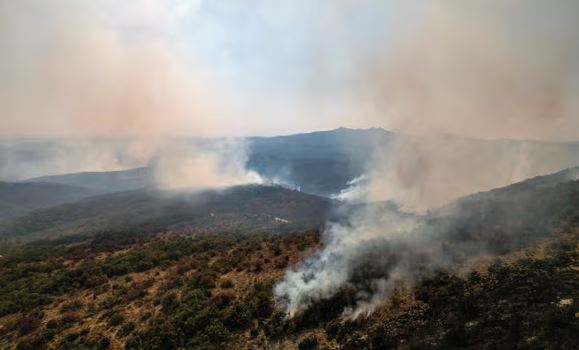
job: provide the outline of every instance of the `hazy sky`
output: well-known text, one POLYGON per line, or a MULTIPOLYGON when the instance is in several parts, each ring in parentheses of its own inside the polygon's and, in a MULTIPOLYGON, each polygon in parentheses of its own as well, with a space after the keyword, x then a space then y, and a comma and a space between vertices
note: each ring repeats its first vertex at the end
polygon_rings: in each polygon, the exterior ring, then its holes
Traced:
POLYGON ((462 133, 470 136, 575 139, 576 117, 569 118, 569 101, 575 101, 577 68, 576 39, 577 8, 572 1, 534 1, 474 1, 468 4, 456 1, 324 0, 162 0, 0 0, 0 113, 2 120, 1 136, 119 135, 156 136, 168 134, 207 135, 279 134, 339 127, 383 127, 396 130, 462 133), (545 135, 524 126, 541 118, 538 111, 558 120, 545 135), (521 68, 514 62, 529 53, 540 58, 521 68), (544 47, 549 56, 527 47, 544 47), (497 115, 488 122, 478 123, 489 115, 497 115), (529 115, 529 120, 518 118, 521 114, 529 115), (570 49, 562 51, 554 42, 570 49), (476 131, 470 118, 477 119, 476 131), (488 76, 497 77, 490 84, 488 76), (512 93, 514 99, 502 98, 512 93))
POLYGON ((155 134, 160 130, 167 133, 213 135, 276 134, 344 126, 368 126, 366 121, 355 122, 350 116, 360 108, 343 88, 356 68, 348 50, 374 51, 395 25, 395 5, 361 6, 364 2, 331 1, 167 0, 90 1, 86 0, 0 0, 0 71, 4 78, 0 85, 3 126, 0 133, 5 136, 27 136, 95 134, 155 134), (385 11, 376 12, 378 6, 385 11))

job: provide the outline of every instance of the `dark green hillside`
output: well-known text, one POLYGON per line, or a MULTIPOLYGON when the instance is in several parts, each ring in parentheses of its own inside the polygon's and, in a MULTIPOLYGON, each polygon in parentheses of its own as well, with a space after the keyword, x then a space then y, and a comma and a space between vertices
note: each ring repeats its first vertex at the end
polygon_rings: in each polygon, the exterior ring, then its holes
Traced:
POLYGON ((317 227, 324 222, 331 200, 279 187, 261 186, 240 186, 222 190, 195 192, 191 193, 147 190, 124 192, 94 197, 71 204, 40 210, 0 224, 0 236, 7 238, 46 238, 74 234, 91 234, 109 231, 138 230, 157 231, 188 228, 206 232, 243 232, 248 230, 259 231, 286 231, 292 229, 317 227))
POLYGON ((44 182, 26 182, 22 183, 0 182, 0 220, 24 214, 33 210, 62 204, 76 201, 94 194, 90 189, 75 186, 44 182))
POLYGON ((101 194, 155 187, 155 183, 153 171, 147 167, 142 167, 138 168, 119 171, 97 172, 86 172, 45 176, 39 177, 28 180, 37 182, 42 181, 89 188, 94 192, 101 194))
POLYGON ((376 149, 388 150, 395 137, 393 133, 380 128, 358 129, 339 128, 334 130, 275 137, 256 137, 248 139, 250 152, 247 167, 255 171, 265 178, 272 179, 298 187, 307 192, 325 196, 336 194, 343 190, 351 180, 362 175, 366 169, 367 163, 376 149))

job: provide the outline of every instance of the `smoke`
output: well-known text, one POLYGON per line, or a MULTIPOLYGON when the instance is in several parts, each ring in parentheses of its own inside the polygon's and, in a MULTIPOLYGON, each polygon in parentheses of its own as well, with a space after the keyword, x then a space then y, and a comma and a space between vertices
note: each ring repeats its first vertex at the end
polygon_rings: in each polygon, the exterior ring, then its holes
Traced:
POLYGON ((467 137, 488 139, 507 138, 549 140, 576 140, 579 136, 579 62, 579 44, 576 39, 579 28, 579 4, 564 0, 547 3, 539 1, 493 1, 438 1, 426 6, 424 11, 416 15, 416 25, 399 35, 386 53, 368 59, 370 69, 362 75, 361 89, 381 113, 382 121, 407 134, 397 139, 391 154, 382 155, 369 170, 371 200, 394 199, 412 208, 421 209, 439 206, 462 195, 501 186, 579 163, 577 156, 552 144, 526 142, 519 144, 496 141, 493 147, 467 137))
POLYGON ((220 102, 226 99, 216 83, 212 72, 202 65, 194 52, 185 48, 182 37, 177 34, 181 22, 195 17, 200 1, 188 0, 163 1, 145 0, 141 1, 35 0, 12 1, 0 0, 0 114, 2 118, 1 136, 17 139, 24 137, 53 137, 52 153, 40 151, 43 155, 35 162, 20 162, 17 173, 14 168, 20 153, 3 152, 1 169, 5 179, 10 179, 67 172, 113 170, 145 165, 161 153, 166 155, 161 162, 166 168, 159 173, 161 183, 170 187, 181 186, 186 177, 191 177, 191 182, 206 185, 237 183, 242 180, 244 154, 246 150, 242 143, 228 142, 204 155, 204 150, 195 148, 169 155, 161 149, 174 137, 210 134, 220 127, 222 116, 233 113, 220 102), (232 161, 225 172, 217 164, 231 157, 232 161))
POLYGON ((191 142, 172 142, 164 148, 152 165, 155 171, 157 181, 161 187, 173 189, 188 189, 221 188, 249 183, 263 183, 262 179, 256 172, 246 170, 246 164, 248 160, 247 146, 244 140, 238 139, 219 139, 215 140, 198 140, 191 142))
POLYGON ((378 108, 392 119, 391 124, 412 133, 446 133, 481 138, 576 139, 579 132, 577 116, 578 77, 577 10, 579 6, 575 2, 564 0, 546 3, 541 1, 490 1, 440 1, 432 2, 417 18, 414 27, 399 35, 399 39, 388 48, 389 52, 369 59, 370 67, 362 83, 378 108))
MULTIPOLYGON (((347 224, 333 223, 328 226, 324 234, 324 249, 316 253, 305 261, 296 269, 289 269, 284 280, 275 286, 275 294, 282 299, 287 313, 291 317, 302 311, 321 299, 327 299, 333 296, 346 286, 353 285, 355 276, 363 266, 369 265, 378 270, 383 265, 395 264, 385 254, 388 247, 394 248, 394 242, 402 242, 409 239, 408 235, 418 224, 410 217, 405 217, 399 213, 392 211, 382 212, 368 206, 368 210, 358 211, 351 215, 351 222, 347 224)), ((393 284, 385 285, 386 278, 372 279, 367 276, 363 276, 374 290, 391 288, 393 284)), ((378 297, 377 293, 360 295, 360 304, 355 313, 364 312, 367 308, 367 303, 378 297)), ((399 279, 404 276, 393 277, 398 272, 392 271, 391 277, 399 279)))
POLYGON ((36 177, 47 175, 69 173, 85 171, 112 171, 138 167, 143 164, 143 159, 137 155, 133 156, 131 142, 107 139, 103 140, 75 139, 52 139, 48 140, 8 140, 0 142, 0 181, 20 181, 36 177))
POLYGON ((579 147, 568 144, 526 141, 495 140, 491 142, 461 137, 445 135, 396 136, 390 149, 377 151, 372 159, 364 176, 354 181, 340 193, 340 199, 358 202, 391 200, 397 202, 406 210, 421 212, 438 207, 467 194, 489 190, 523 180, 534 176, 551 173, 579 164, 579 147))
MULTIPOLYGON (((507 138, 549 140, 573 140, 579 136, 578 100, 579 76, 579 5, 572 1, 478 1, 464 2, 449 0, 424 3, 414 17, 379 54, 366 57, 354 55, 351 59, 359 64, 359 74, 350 88, 359 98, 361 110, 376 110, 369 119, 375 124, 388 126, 404 133, 394 140, 393 149, 386 151, 379 150, 372 157, 365 176, 353 181, 350 188, 340 194, 341 198, 358 202, 385 200, 396 202, 401 210, 377 211, 371 203, 348 214, 347 223, 329 223, 323 234, 325 245, 321 250, 286 272, 285 278, 275 286, 275 296, 290 317, 300 313, 319 300, 332 298, 345 289, 352 288, 357 291, 352 308, 346 308, 344 313, 355 316, 373 311, 393 290, 410 286, 439 269, 450 269, 486 253, 489 249, 491 238, 467 231, 465 238, 457 234, 467 218, 458 203, 451 211, 434 210, 461 196, 489 189, 578 163, 579 159, 556 145, 543 142, 514 142, 497 140, 491 144, 473 138, 494 139, 507 138), (444 213, 443 224, 433 222, 426 217, 407 217, 403 212, 444 213)), ((505 237, 502 231, 496 234, 510 242, 520 239, 525 230, 518 230, 505 237)), ((496 226, 514 227, 508 217, 496 226)))
MULTIPOLYGON (((187 61, 176 42, 166 35, 152 32, 143 38, 131 37, 131 30, 120 28, 131 24, 120 15, 113 17, 113 11, 122 11, 127 5, 111 6, 108 2, 23 0, 18 2, 2 1, 0 12, 2 27, 0 38, 0 47, 3 53, 0 64, 3 79, 0 85, 3 122, 2 134, 12 136, 66 136, 93 135, 106 136, 131 136, 154 141, 161 136, 205 128, 212 111, 212 99, 217 98, 217 91, 211 87, 210 77, 187 61)), ((152 18, 149 23, 143 18, 138 25, 147 29, 138 29, 139 33, 154 30, 158 25, 152 18)), ((138 8, 139 2, 132 6, 138 8)))

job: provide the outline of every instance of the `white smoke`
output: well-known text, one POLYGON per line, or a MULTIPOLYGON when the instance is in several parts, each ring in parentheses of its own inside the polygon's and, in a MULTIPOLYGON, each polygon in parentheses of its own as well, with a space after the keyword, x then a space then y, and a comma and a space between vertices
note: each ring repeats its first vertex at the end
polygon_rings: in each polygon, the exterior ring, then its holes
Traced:
POLYGON ((248 158, 247 145, 243 139, 217 139, 210 140, 187 142, 172 142, 163 148, 153 165, 155 171, 156 179, 161 187, 173 189, 188 189, 221 188, 250 183, 262 183, 263 179, 254 171, 247 170, 246 165, 248 158))
MULTIPOLYGON (((351 225, 334 223, 327 227, 324 236, 324 249, 316 253, 296 268, 288 270, 283 281, 275 286, 275 294, 282 299, 287 313, 290 317, 307 308, 319 300, 329 298, 351 283, 356 270, 368 262, 372 247, 383 246, 385 242, 398 242, 410 239, 407 235, 415 229, 417 224, 413 219, 404 217, 394 212, 389 212, 376 216, 377 212, 363 210, 352 217, 351 225)), ((357 309, 351 312, 356 315, 360 313, 371 311, 374 299, 379 298, 394 288, 392 281, 401 279, 403 273, 401 264, 397 269, 392 270, 390 275, 391 281, 381 278, 370 280, 372 294, 359 295, 359 303, 357 309)))

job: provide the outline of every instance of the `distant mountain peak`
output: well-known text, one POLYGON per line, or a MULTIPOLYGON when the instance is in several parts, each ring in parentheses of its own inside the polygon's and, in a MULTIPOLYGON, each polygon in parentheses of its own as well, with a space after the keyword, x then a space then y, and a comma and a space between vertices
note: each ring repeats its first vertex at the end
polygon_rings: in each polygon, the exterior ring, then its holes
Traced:
POLYGON ((380 127, 359 128, 353 128, 343 127, 344 126, 331 130, 327 131, 330 132, 378 132, 391 134, 392 132, 380 127))

